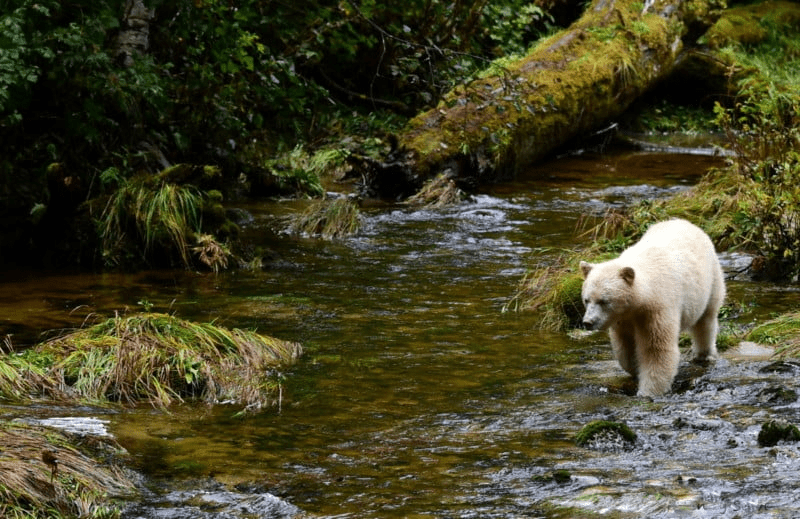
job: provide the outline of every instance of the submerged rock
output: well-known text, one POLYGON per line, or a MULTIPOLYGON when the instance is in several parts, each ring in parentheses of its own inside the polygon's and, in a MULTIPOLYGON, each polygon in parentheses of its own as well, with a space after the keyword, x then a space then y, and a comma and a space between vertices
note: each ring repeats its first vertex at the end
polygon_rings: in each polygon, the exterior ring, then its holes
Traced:
POLYGON ((245 494, 217 489, 215 490, 191 490, 170 492, 150 502, 129 507, 122 512, 121 518, 134 519, 248 519, 255 517, 262 519, 289 519, 297 516, 302 512, 299 508, 269 493, 245 494))
POLYGON ((637 439, 637 435, 624 423, 601 420, 597 420, 586 424, 576 436, 575 440, 577 445, 595 450, 608 450, 612 451, 629 450, 633 448, 637 439))

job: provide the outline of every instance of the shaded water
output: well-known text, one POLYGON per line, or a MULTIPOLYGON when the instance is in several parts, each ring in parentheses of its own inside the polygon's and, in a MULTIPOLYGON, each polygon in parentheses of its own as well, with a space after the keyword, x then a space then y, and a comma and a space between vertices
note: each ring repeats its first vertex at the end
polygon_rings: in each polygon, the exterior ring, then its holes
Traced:
MULTIPOLYGON (((739 509, 745 516, 790 517, 800 488, 788 475, 798 468, 800 452, 790 445, 765 450, 755 445, 756 421, 777 414, 799 421, 797 402, 776 407, 758 396, 769 385, 796 385, 792 371, 760 373, 766 363, 721 361, 709 370, 681 371, 689 390, 649 402, 624 395, 630 381, 612 361, 603 335, 575 342, 564 335, 534 331, 531 316, 500 313, 528 265, 549 261, 560 249, 575 247, 575 228, 582 214, 600 213, 610 205, 664 195, 689 185, 718 158, 645 154, 613 154, 563 159, 542 166, 513 183, 497 186, 456 207, 431 211, 382 206, 365 209, 365 228, 357 237, 333 243, 276 236, 270 229, 274 213, 296 209, 294 202, 248 208, 255 218, 246 231, 253 240, 275 251, 271 267, 262 272, 234 272, 219 275, 167 272, 120 275, 43 277, 18 273, 6 277, 0 305, 5 331, 22 342, 35 340, 39 330, 78 325, 89 312, 111 313, 146 302, 181 317, 243 327, 304 344, 307 353, 286 377, 279 411, 235 420, 232 407, 178 409, 171 415, 145 409, 108 415, 111 430, 132 453, 135 466, 172 493, 129 511, 127 517, 220 517, 215 506, 198 502, 192 490, 223 491, 245 514, 245 500, 271 493, 310 514, 326 517, 575 517, 576 510, 623 517, 732 517, 739 509), (629 452, 598 452, 574 446, 574 434, 588 421, 608 417, 627 421, 640 435, 636 448, 629 452), (558 483, 549 477, 557 468, 569 471, 569 480, 558 483)), ((740 282, 730 287, 733 299, 769 298, 778 309, 798 295, 740 282)), ((259 509, 281 517, 297 510, 289 506, 259 509)))

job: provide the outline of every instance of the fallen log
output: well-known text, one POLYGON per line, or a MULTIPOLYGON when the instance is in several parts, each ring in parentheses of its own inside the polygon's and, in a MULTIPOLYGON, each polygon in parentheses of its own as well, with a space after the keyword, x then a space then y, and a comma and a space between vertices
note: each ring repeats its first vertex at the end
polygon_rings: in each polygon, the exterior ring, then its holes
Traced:
POLYGON ((687 3, 682 0, 593 0, 582 16, 568 28, 540 42, 522 59, 492 66, 482 77, 455 88, 434 108, 413 118, 397 137, 396 145, 382 162, 365 163, 362 171, 366 194, 381 197, 405 198, 418 190, 426 180, 442 173, 462 187, 469 189, 481 184, 512 177, 522 168, 542 158, 572 138, 597 128, 622 113, 635 100, 671 72, 680 58, 683 47, 682 37, 697 20, 697 4, 707 11, 706 2, 687 3))

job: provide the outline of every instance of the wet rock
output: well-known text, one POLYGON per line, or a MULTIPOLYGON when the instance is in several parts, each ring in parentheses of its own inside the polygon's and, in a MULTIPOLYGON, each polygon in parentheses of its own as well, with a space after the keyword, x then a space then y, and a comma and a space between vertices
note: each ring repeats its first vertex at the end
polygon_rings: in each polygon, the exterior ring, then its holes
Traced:
POLYGON ((751 268, 753 263, 754 257, 753 255, 737 252, 724 252, 718 254, 720 263, 727 280, 748 280, 752 278, 752 272, 751 268))
POLYGON ((637 435, 624 423, 602 420, 598 420, 589 423, 583 427, 576 436, 575 440, 577 445, 595 450, 608 451, 612 451, 631 450, 635 445, 637 435))
POLYGON ((798 397, 797 393, 791 389, 783 387, 769 387, 760 391, 757 398, 759 402, 776 405, 786 405, 795 402, 798 397))
POLYGON ((758 435, 758 442, 761 447, 769 447, 777 445, 780 441, 789 441, 793 442, 800 441, 800 431, 796 426, 781 420, 772 420, 762 425, 761 430, 758 435))
POLYGON ((256 517, 263 519, 287 519, 295 517, 302 512, 299 508, 269 493, 245 494, 218 489, 216 490, 194 490, 170 492, 154 502, 132 506, 123 512, 122 517, 130 519, 246 519, 256 517))
POLYGON ((777 361, 760 368, 760 373, 766 373, 789 374, 796 375, 800 374, 800 366, 797 362, 785 361, 777 361))

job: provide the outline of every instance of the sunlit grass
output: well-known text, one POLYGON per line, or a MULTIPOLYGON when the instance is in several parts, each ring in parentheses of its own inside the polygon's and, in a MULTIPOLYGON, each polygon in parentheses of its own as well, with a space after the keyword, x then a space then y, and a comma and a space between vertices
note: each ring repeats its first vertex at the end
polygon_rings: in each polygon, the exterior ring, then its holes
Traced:
POLYGON ((34 398, 51 398, 57 401, 99 404, 114 402, 131 405, 144 402, 163 409, 187 399, 199 400, 212 404, 224 402, 240 405, 249 412, 279 403, 281 378, 280 371, 292 364, 303 353, 300 345, 241 329, 227 329, 208 323, 192 323, 167 314, 144 313, 115 317, 47 341, 19 354, 13 353, 0 357, 0 397, 10 401, 34 398))
POLYGON ((49 376, 81 400, 93 402, 111 401, 132 404, 143 400, 156 407, 165 408, 186 398, 199 399, 209 403, 236 402, 248 409, 259 409, 268 405, 275 396, 277 370, 292 363, 302 351, 299 345, 239 329, 230 330, 210 324, 192 323, 167 314, 146 313, 108 319, 95 325, 46 342, 37 347, 37 352, 56 359, 49 370, 49 376))

